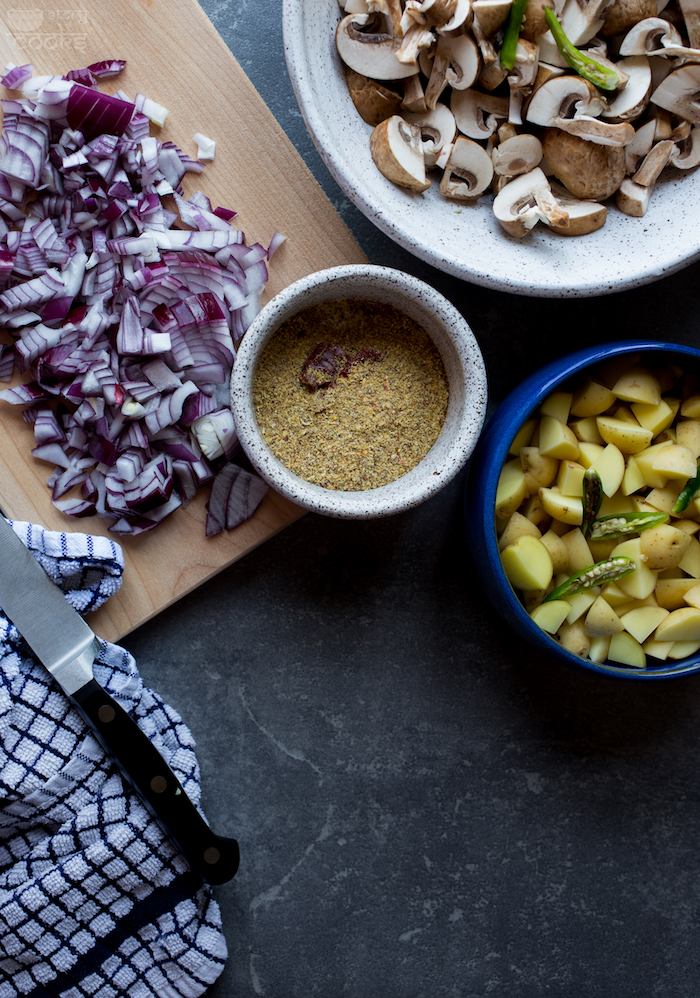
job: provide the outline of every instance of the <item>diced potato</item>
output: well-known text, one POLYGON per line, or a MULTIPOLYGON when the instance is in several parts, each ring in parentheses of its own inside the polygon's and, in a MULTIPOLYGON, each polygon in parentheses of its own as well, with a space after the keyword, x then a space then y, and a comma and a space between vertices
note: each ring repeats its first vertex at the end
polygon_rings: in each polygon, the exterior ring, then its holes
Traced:
POLYGON ((572 416, 586 417, 595 416, 604 412, 614 404, 616 398, 610 389, 599 383, 589 376, 574 393, 571 405, 571 412, 572 416))
POLYGON ((651 638, 646 640, 642 646, 645 653, 648 657, 652 657, 664 662, 668 657, 674 643, 670 641, 666 642, 661 642, 651 638))
POLYGON ((604 663, 608 657, 611 637, 607 636, 602 637, 591 637, 588 656, 592 662, 599 664, 604 663))
POLYGON ((615 582, 610 582, 605 584, 601 589, 601 594, 605 599, 613 608, 617 608, 628 602, 630 598, 627 593, 624 593, 615 582))
POLYGON ((612 552, 612 557, 624 556, 632 559, 638 567, 630 574, 617 580, 617 586, 631 597, 638 599, 643 599, 651 594, 654 590, 657 579, 657 573, 647 568, 642 557, 639 537, 622 541, 612 552))
POLYGON ((668 655, 668 659, 680 660, 688 657, 696 653, 700 647, 700 641, 675 641, 672 645, 668 655))
POLYGON ((625 495, 630 495, 644 488, 646 484, 644 477, 634 456, 629 456, 627 460, 621 488, 625 495))
POLYGON ((660 449, 655 458, 652 465, 654 471, 658 471, 668 479, 679 479, 685 481, 695 476, 697 469, 697 463, 691 451, 687 447, 671 444, 660 449))
POLYGON ((692 535, 696 533, 700 530, 700 524, 695 521, 687 519, 677 519, 674 523, 675 527, 684 531, 692 535))
POLYGON ((578 462, 586 469, 592 466, 595 462, 602 454, 605 448, 602 443, 583 441, 579 442, 579 449, 578 462))
POLYGON ((651 431, 653 437, 657 436, 671 425, 674 418, 674 410, 663 397, 656 406, 643 403, 632 403, 631 410, 634 416, 641 426, 651 431))
POLYGON ((651 431, 632 423, 609 416, 598 416, 596 421, 601 436, 606 443, 614 444, 623 454, 635 454, 650 446, 652 439, 651 431))
POLYGON ((564 495, 581 497, 583 493, 583 480, 585 470, 583 466, 576 462, 567 459, 560 462, 556 482, 557 487, 564 495))
POLYGON ((676 439, 678 444, 687 447, 693 454, 696 461, 700 455, 700 419, 687 419, 679 422, 676 427, 676 439))
POLYGON ((623 630, 623 624, 615 611, 601 594, 599 595, 592 604, 586 616, 584 627, 587 634, 591 637, 608 637, 623 630))
POLYGON ((570 604, 564 600, 553 600, 542 604, 532 611, 530 615, 532 620, 541 628, 551 634, 555 634, 564 622, 570 610, 570 604))
POLYGON ((561 460, 566 459, 576 460, 578 456, 579 446, 573 431, 564 423, 551 416, 543 416, 540 422, 539 447, 541 454, 561 460))
POLYGON ((612 391, 619 399, 633 403, 641 403, 651 405, 658 405, 661 399, 660 385, 658 379, 654 373, 642 365, 628 367, 612 387, 612 391))
POLYGON ((571 624, 564 622, 558 631, 558 635, 562 647, 573 654, 583 658, 587 657, 590 647, 590 639, 585 632, 583 619, 580 619, 571 624))
POLYGON ((630 634, 624 630, 611 637, 608 657, 610 661, 635 668, 646 668, 646 656, 640 643, 630 634))
POLYGON ((629 599, 622 605, 616 606, 616 611, 620 617, 634 609, 649 607, 658 607, 658 603, 655 596, 655 592, 651 594, 643 599, 629 599))
POLYGON ((587 613, 595 602, 599 594, 599 590, 596 588, 585 590, 568 597, 567 601, 570 605, 570 609, 566 619, 569 624, 573 623, 587 613))
POLYGON ((553 576, 552 560, 547 549, 538 538, 527 535, 523 535, 501 553, 501 560, 504 571, 511 584, 518 589, 525 590, 546 589, 549 585, 553 576))
POLYGON ((549 552, 552 559, 554 574, 564 573, 568 567, 569 554, 568 549, 561 536, 558 535, 551 529, 541 536, 541 540, 549 552))
POLYGON ((509 455, 515 457, 519 457, 521 448, 530 445, 535 430, 539 424, 539 419, 532 418, 525 421, 514 439, 509 450, 509 455))
POLYGON ((579 527, 569 531, 561 536, 561 540, 567 550, 568 560, 568 565, 566 569, 570 575, 580 572, 593 565, 594 561, 587 541, 579 527))
POLYGON ((655 588, 655 595, 658 605, 670 610, 676 609, 686 605, 685 598, 686 593, 693 589, 697 584, 698 579, 687 578, 669 579, 658 579, 655 588))
POLYGON ((563 423, 568 423, 572 401, 573 393, 561 391, 555 391, 547 397, 540 407, 540 412, 541 416, 552 416, 563 423))
POLYGON ((564 496, 556 486, 549 488, 540 488, 538 493, 544 508, 550 515, 564 524, 581 525, 583 520, 583 507, 582 498, 564 496))
POLYGON ((529 494, 535 494, 541 486, 547 487, 555 482, 560 463, 558 459, 542 454, 538 447, 528 446, 520 449, 520 460, 529 494))
POLYGON ((613 443, 609 443, 595 460, 591 466, 600 476, 603 489, 606 496, 611 497, 619 490, 624 476, 625 466, 625 459, 620 449, 613 443))
POLYGON ((617 515, 635 511, 635 507, 634 500, 623 495, 619 491, 611 497, 604 495, 602 501, 599 513, 600 517, 612 515, 617 515))
POLYGON ((691 535, 669 524, 661 524, 661 525, 642 531, 639 538, 641 554, 646 558, 647 569, 660 571, 675 567, 679 565, 692 539, 691 535))
POLYGON ((698 609, 700 609, 700 583, 697 583, 684 593, 684 599, 685 603, 698 609))
POLYGON ((645 506, 650 507, 671 516, 680 490, 677 483, 661 488, 655 488, 650 491, 645 498, 645 506))
POLYGON ((658 626, 654 635, 655 639, 661 641, 700 641, 700 609, 689 606, 670 611, 668 615, 658 626))
POLYGON ((636 426, 640 425, 634 416, 629 406, 625 405, 621 405, 606 415, 626 423, 630 423, 636 426))
POLYGON ((547 591, 540 589, 535 590, 527 590, 522 592, 523 603, 528 613, 532 613, 543 601, 547 591))
POLYGON ((678 566, 690 576, 696 579, 700 579, 700 543, 696 537, 691 537, 691 542, 678 566))
POLYGON ((588 540, 589 549, 594 562, 604 561, 609 558, 611 553, 619 542, 619 538, 607 538, 599 540, 588 540))
POLYGON ((636 462, 644 478, 646 485, 651 488, 663 488, 666 484, 667 478, 659 472, 654 470, 653 465, 656 454, 663 448, 668 445, 664 442, 655 444, 636 454, 635 457, 636 462))
POLYGON ((510 517, 499 541, 499 550, 502 550, 517 540, 519 536, 526 534, 537 538, 541 538, 541 532, 535 524, 521 513, 516 511, 510 517))
POLYGON ((682 416, 695 419, 700 418, 700 394, 693 394, 683 401, 680 408, 680 413, 682 416))
POLYGON ((669 615, 670 611, 660 607, 640 607, 625 613, 619 618, 625 630, 629 633, 641 644, 653 633, 661 622, 669 615))
POLYGON ((538 495, 532 495, 525 500, 520 509, 524 516, 536 525, 542 531, 547 530, 551 522, 551 517, 545 510, 538 495))
POLYGON ((516 458, 505 463, 500 473, 496 496, 496 515, 506 518, 510 517, 518 508, 528 494, 524 475, 520 459, 516 458))
POLYGON ((584 443, 594 443, 602 446, 604 442, 598 430, 596 421, 594 416, 584 417, 573 421, 569 424, 578 440, 584 443))

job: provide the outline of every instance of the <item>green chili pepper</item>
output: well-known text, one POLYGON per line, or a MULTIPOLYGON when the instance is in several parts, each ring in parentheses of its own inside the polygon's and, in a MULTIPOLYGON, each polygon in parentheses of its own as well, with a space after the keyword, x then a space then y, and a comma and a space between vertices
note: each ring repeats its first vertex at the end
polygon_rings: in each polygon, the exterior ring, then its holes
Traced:
POLYGON ((679 513, 684 511, 695 497, 700 488, 700 464, 698 464, 696 476, 688 481, 686 485, 680 493, 673 508, 673 513, 679 513))
POLYGON ((612 91, 619 86, 621 77, 614 70, 602 65, 580 51, 569 41, 556 16, 550 8, 545 8, 545 15, 549 28, 560 51, 568 64, 582 77, 601 89, 612 91))
POLYGON ((615 514, 599 518, 592 523, 590 528, 589 539, 593 540, 614 539, 631 535, 667 522, 669 518, 667 514, 659 512, 632 512, 634 513, 615 514))
POLYGON ((513 0, 503 37, 500 56, 500 65, 507 70, 511 70, 514 66, 521 25, 528 0, 513 0))
POLYGON ((615 582, 636 570, 636 563, 628 557, 619 556, 604 560, 572 576, 544 598, 543 602, 567 598, 567 597, 608 582, 615 582))
POLYGON ((594 469, 590 468, 585 471, 583 479, 583 509, 582 532, 586 537, 593 522, 596 518, 601 506, 603 494, 602 483, 600 476, 594 469))

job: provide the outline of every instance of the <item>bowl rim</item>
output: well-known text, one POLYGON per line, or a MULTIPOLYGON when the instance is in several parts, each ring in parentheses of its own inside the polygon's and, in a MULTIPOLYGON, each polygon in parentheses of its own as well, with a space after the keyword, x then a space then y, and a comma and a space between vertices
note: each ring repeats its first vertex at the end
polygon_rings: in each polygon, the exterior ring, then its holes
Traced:
MULTIPOLYGON (((504 234, 494 219, 476 221, 472 254, 454 248, 455 233, 461 231, 470 213, 478 212, 480 205, 463 205, 440 211, 439 224, 426 243, 425 231, 413 221, 412 207, 432 198, 431 190, 425 197, 402 190, 399 199, 396 187, 376 172, 368 150, 350 154, 326 114, 314 76, 316 63, 307 50, 307 40, 319 33, 307 29, 321 0, 282 0, 283 39, 288 72, 304 122, 321 159, 346 196, 383 233, 418 258, 452 276, 492 289, 530 297, 561 298, 601 296, 649 284, 684 268, 700 258, 700 229, 692 224, 691 204, 659 207, 659 195, 665 193, 664 188, 674 186, 682 192, 684 184, 700 184, 700 178, 682 177, 682 171, 661 178, 642 227, 635 224, 640 219, 619 219, 616 208, 603 229, 582 237, 568 237, 549 232, 532 232, 524 241, 504 234), (497 253, 483 254, 484 238, 491 240, 497 229, 501 241, 497 253), (452 213, 463 212, 458 226, 451 217, 452 213), (611 252, 602 253, 602 239, 611 252), (587 266, 577 265, 583 257, 587 266)), ((350 96, 343 94, 333 121, 342 121, 341 134, 353 108, 350 96)), ((332 40, 321 48, 334 65, 340 63, 332 40)), ((334 76, 323 93, 334 87, 334 76)))
MULTIPOLYGON (((458 309, 437 290, 425 282, 397 269, 369 264, 348 264, 329 268, 306 275, 286 287, 265 305, 252 322, 240 345, 230 379, 231 408, 242 448, 258 474, 275 490, 294 503, 312 511, 339 518, 365 519, 389 516, 420 504, 442 489, 464 467, 476 446, 486 418, 487 404, 487 374, 481 348, 467 321, 458 309), (284 466, 258 434, 251 388, 255 366, 262 350, 281 322, 304 306, 304 296, 313 289, 321 288, 330 291, 341 285, 367 286, 356 294, 372 300, 372 288, 389 287, 418 309, 437 317, 451 343, 455 344, 454 357, 458 360, 465 391, 453 437, 440 456, 438 469, 432 448, 417 466, 398 479, 377 488, 358 491, 330 490, 306 481, 284 466)), ((337 295, 329 294, 329 299, 347 297, 347 290, 340 290, 337 295)))
POLYGON ((520 628, 531 644, 574 667, 601 675, 630 680, 658 680, 691 675, 700 671, 700 651, 671 666, 664 664, 640 670, 627 666, 593 662, 575 655, 558 645, 531 620, 502 569, 494 523, 495 495, 501 468, 506 458, 514 432, 529 414, 535 411, 550 392, 573 376, 598 363, 626 353, 643 352, 682 354, 700 362, 700 349, 667 341, 635 339, 589 346, 553 360, 528 377, 503 400, 488 421, 472 460, 465 492, 465 515, 468 536, 482 547, 488 572, 493 585, 489 587, 505 605, 501 604, 500 610, 517 632, 520 628), (479 501, 474 500, 472 491, 478 477, 479 501))

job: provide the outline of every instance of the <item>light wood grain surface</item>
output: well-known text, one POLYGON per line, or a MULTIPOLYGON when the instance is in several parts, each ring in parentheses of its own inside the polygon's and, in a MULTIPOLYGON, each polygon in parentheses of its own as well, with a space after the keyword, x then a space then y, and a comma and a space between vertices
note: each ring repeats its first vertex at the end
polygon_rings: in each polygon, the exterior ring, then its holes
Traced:
MULTIPOLYGON (((122 89, 131 97, 141 92, 170 110, 164 127, 151 132, 176 143, 195 157, 194 133, 201 132, 217 141, 215 160, 200 175, 188 174, 183 183, 187 195, 200 188, 217 204, 237 210, 236 223, 249 241, 267 244, 276 230, 288 238, 272 260, 264 302, 297 278, 325 267, 365 261, 360 248, 200 7, 190 0, 133 0, 117 4, 110 0, 52 3, 35 0, 24 9, 13 0, 0 0, 0 63, 34 64, 36 74, 61 73, 107 58, 127 59, 127 68, 119 77, 104 82, 103 89, 122 89)), ((89 619, 98 634, 110 640, 119 639, 299 517, 302 511, 272 491, 251 520, 231 532, 207 539, 204 532, 206 489, 185 510, 178 510, 152 532, 121 540, 126 562, 123 588, 89 619)), ((0 507, 11 518, 31 520, 52 529, 108 533, 104 521, 94 517, 77 521, 53 508, 45 482, 53 468, 32 458, 33 434, 17 409, 0 403, 0 507)))

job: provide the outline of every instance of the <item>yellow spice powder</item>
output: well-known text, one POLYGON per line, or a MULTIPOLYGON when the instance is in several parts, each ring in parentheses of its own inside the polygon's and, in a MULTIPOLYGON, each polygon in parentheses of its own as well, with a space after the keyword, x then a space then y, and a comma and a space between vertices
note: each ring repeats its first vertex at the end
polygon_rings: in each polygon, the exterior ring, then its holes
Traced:
POLYGON ((284 322, 270 340, 260 358, 254 380, 254 399, 257 421, 264 438, 273 452, 289 469, 307 481, 331 489, 350 491, 372 489, 401 477, 422 460, 439 435, 447 411, 448 384, 443 362, 431 338, 418 323, 390 305, 349 299, 310 306, 284 322))

